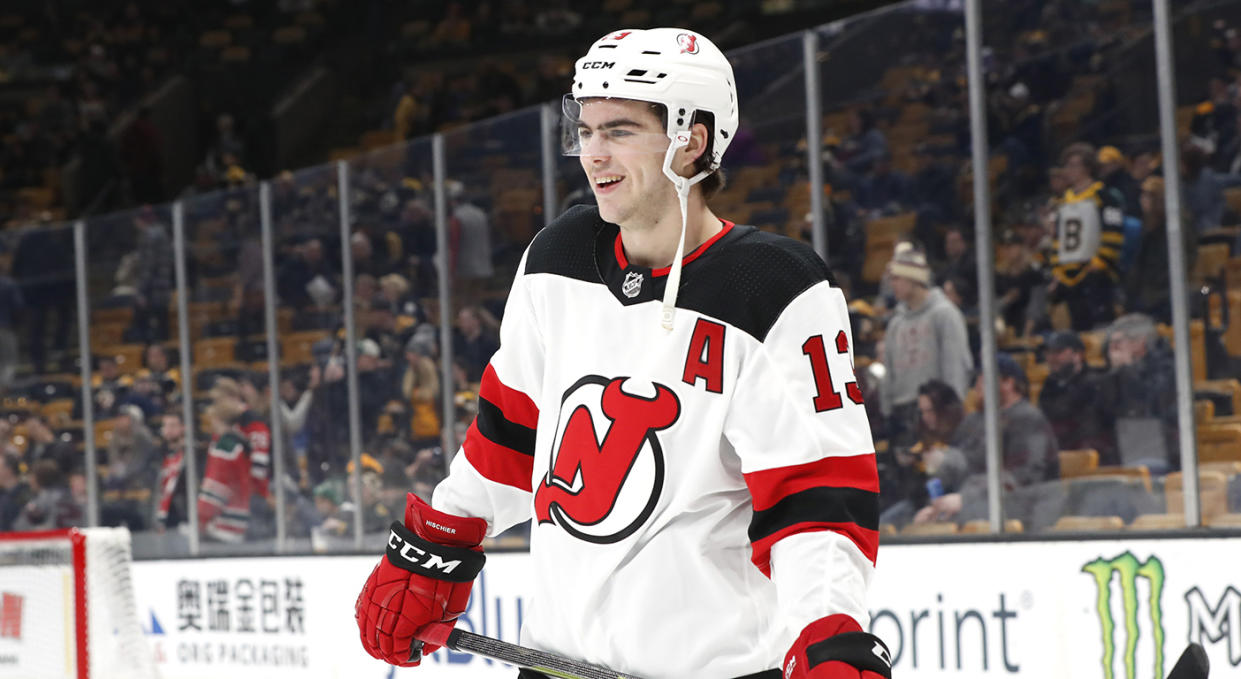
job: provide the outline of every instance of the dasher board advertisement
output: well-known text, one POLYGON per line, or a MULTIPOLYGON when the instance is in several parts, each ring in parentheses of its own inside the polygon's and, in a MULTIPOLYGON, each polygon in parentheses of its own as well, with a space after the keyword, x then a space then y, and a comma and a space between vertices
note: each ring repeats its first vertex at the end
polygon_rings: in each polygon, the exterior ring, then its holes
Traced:
MULTIPOLYGON (((1241 538, 1178 539, 904 545, 882 547, 870 597, 871 631, 883 638, 893 653, 893 676, 918 678, 969 677, 1163 679, 1188 642, 1201 642, 1209 655, 1213 676, 1241 675, 1241 572, 1229 556, 1241 554, 1241 538)), ((319 556, 145 561, 134 564, 138 610, 164 679, 332 678, 364 679, 515 678, 516 670, 496 662, 442 649, 413 669, 395 669, 363 653, 353 615, 355 598, 377 557, 319 556)), ((531 560, 524 553, 490 554, 460 627, 517 644, 531 560)))

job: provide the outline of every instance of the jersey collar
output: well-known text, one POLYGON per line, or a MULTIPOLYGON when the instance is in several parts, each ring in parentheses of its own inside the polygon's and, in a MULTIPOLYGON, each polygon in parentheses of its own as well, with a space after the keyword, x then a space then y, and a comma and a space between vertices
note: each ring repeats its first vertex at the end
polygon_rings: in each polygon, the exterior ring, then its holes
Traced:
POLYGON ((1089 199, 1093 197, 1102 190, 1104 184, 1100 181, 1096 181, 1081 193, 1075 193, 1072 188, 1066 189, 1064 196, 1064 202, 1068 203, 1081 201, 1089 199))
MULTIPOLYGON (((697 247, 691 252, 683 257, 682 262, 683 267, 696 259, 721 239, 735 226, 733 222, 721 219, 722 229, 697 247)), ((624 252, 621 234, 618 228, 614 243, 614 253, 618 267, 623 270, 630 269, 631 267, 624 252)), ((651 276, 658 277, 666 276, 670 270, 670 266, 651 269, 647 269, 651 276)), ((634 269, 642 268, 634 265, 634 269)))
MULTIPOLYGON (((670 267, 651 268, 637 265, 629 261, 625 255, 619 229, 615 224, 605 223, 596 236, 595 255, 600 279, 622 305, 628 306, 662 299, 670 267)), ((699 259, 710 260, 710 254, 732 240, 734 235, 741 233, 742 229, 734 229, 735 223, 721 219, 723 229, 682 258, 682 265, 688 273, 689 265, 699 259)), ((683 289, 688 279, 683 277, 681 283, 683 289)))

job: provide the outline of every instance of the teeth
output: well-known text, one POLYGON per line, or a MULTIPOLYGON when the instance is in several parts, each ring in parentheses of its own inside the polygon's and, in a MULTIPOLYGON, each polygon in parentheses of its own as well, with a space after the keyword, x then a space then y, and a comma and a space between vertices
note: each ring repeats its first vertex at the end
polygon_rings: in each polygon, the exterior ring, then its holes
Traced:
POLYGON ((624 177, 616 176, 605 176, 596 178, 596 183, 599 185, 604 185, 620 181, 624 177))

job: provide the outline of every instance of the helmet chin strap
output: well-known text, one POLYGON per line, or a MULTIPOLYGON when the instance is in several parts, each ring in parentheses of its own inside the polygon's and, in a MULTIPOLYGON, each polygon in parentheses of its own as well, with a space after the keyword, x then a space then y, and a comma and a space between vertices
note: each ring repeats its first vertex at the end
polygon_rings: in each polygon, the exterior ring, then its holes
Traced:
POLYGON ((682 269, 687 227, 688 199, 690 188, 708 175, 709 171, 702 171, 691 177, 687 178, 679 175, 671 168, 676 151, 688 144, 691 134, 686 130, 679 130, 671 137, 672 141, 666 152, 663 167, 663 173, 675 186, 678 198, 681 221, 681 230, 675 255, 668 276, 662 306, 660 322, 665 332, 672 332, 675 309, 682 269))

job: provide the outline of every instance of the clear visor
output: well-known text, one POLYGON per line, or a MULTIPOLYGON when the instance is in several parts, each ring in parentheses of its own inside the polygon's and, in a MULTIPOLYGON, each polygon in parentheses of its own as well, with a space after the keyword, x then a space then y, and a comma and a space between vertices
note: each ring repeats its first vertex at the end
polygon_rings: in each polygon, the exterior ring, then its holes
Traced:
POLYGON ((659 119, 646 102, 617 98, 595 97, 578 100, 566 94, 562 101, 561 142, 562 153, 567 156, 601 156, 635 154, 665 154, 670 141, 665 131, 661 130, 659 119))

